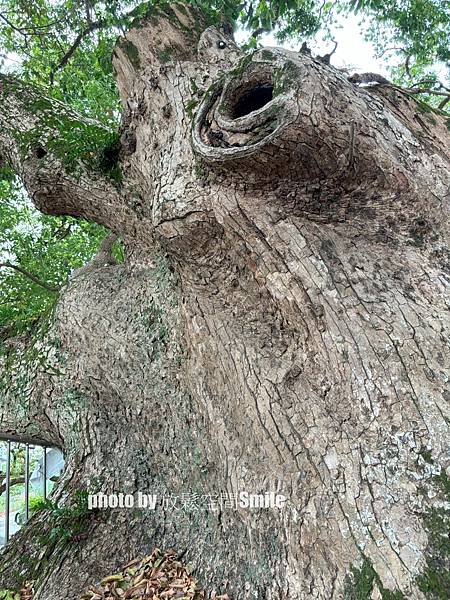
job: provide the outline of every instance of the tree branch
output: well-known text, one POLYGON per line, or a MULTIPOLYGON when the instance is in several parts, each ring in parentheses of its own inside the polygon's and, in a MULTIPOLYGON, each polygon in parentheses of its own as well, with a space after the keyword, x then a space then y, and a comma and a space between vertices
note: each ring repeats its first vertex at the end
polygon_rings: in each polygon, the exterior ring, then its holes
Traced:
POLYGON ((257 38, 261 35, 265 33, 269 33, 270 31, 269 29, 262 27, 260 27, 253 31, 251 35, 252 38, 257 38))
POLYGON ((412 56, 411 54, 408 54, 406 57, 404 65, 405 67, 405 71, 407 75, 410 80, 412 79, 412 76, 410 67, 410 63, 412 56))
MULTIPOLYGON (((85 38, 95 31, 108 26, 108 22, 104 19, 100 19, 96 21, 92 21, 92 6, 89 0, 85 0, 85 10, 87 27, 79 33, 72 44, 66 52, 60 61, 52 70, 49 77, 51 86, 53 85, 55 73, 64 67, 69 61, 85 38)), ((125 13, 118 18, 118 24, 124 23, 133 15, 133 9, 132 11, 125 13)))
POLYGON ((420 87, 423 85, 439 83, 433 80, 424 80, 415 84, 411 87, 405 88, 395 85, 384 77, 384 76, 372 73, 356 73, 347 78, 350 82, 358 84, 365 83, 374 83, 390 85, 403 92, 412 96, 420 94, 424 94, 440 96, 444 97, 438 108, 442 110, 450 100, 450 89, 446 87, 440 82, 439 85, 439 89, 428 87, 420 87))
POLYGON ((60 61, 52 70, 50 74, 50 84, 53 85, 55 73, 66 65, 75 52, 82 42, 84 38, 88 36, 94 31, 103 28, 107 24, 105 20, 100 20, 95 22, 91 22, 86 29, 79 33, 70 47, 64 55, 60 61))
MULTIPOLYGON (((11 478, 10 481, 10 487, 14 486, 15 485, 22 484, 26 481, 24 477, 17 477, 15 478, 11 478)), ((0 485, 0 496, 5 492, 6 488, 6 482, 1 484, 0 485)))
POLYGON ((92 23, 91 5, 90 0, 85 0, 85 8, 86 20, 89 25, 92 23))
POLYGON ((28 271, 17 265, 13 264, 9 262, 0 263, 0 268, 7 268, 12 269, 20 273, 29 279, 34 283, 52 293, 57 293, 61 290, 59 288, 52 286, 44 282, 28 271))
POLYGON ((423 88, 417 87, 419 88, 408 88, 404 91, 406 91, 411 94, 426 94, 442 96, 446 98, 450 98, 450 93, 438 90, 436 90, 432 88, 423 88))
POLYGON ((47 214, 79 217, 104 225, 113 231, 124 233, 130 228, 135 233, 138 219, 132 207, 127 206, 120 183, 117 179, 118 165, 114 164, 114 171, 108 171, 108 166, 103 167, 102 157, 112 143, 117 144, 116 134, 105 126, 78 113, 70 107, 46 95, 42 88, 23 83, 13 77, 0 74, 0 156, 20 177, 31 199, 38 209, 47 214))
POLYGON ((377 59, 381 58, 383 56, 388 52, 393 51, 398 51, 405 52, 404 48, 400 47, 389 47, 387 48, 386 48, 378 54, 376 56, 377 59))
POLYGON ((439 109, 442 110, 444 109, 446 105, 450 102, 450 95, 449 93, 448 97, 443 99, 438 106, 439 109))
POLYGON ((25 37, 35 36, 40 37, 46 34, 49 29, 57 23, 57 21, 52 22, 48 24, 44 25, 28 27, 21 27, 17 26, 11 21, 2 13, 0 13, 0 19, 2 20, 14 31, 25 37))
POLYGON ((317 59, 324 63, 328 65, 330 64, 332 55, 335 53, 338 46, 338 42, 336 40, 332 40, 333 44, 334 42, 334 47, 332 51, 322 56, 318 56, 317 59))

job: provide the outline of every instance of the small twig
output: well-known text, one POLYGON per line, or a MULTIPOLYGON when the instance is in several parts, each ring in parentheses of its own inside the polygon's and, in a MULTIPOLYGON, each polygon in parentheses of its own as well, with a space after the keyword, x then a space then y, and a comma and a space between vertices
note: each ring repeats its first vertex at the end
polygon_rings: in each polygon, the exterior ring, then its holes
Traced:
POLYGON ((410 80, 412 79, 412 75, 410 69, 410 63, 412 56, 413 55, 409 54, 406 57, 404 67, 405 65, 405 71, 407 75, 410 80))
POLYGON ((334 44, 335 45, 333 50, 331 51, 330 56, 330 57, 335 53, 338 46, 338 42, 337 41, 333 39, 332 41, 334 44))
POLYGON ((24 33, 22 29, 17 27, 11 22, 1 13, 0 14, 0 19, 1 19, 14 31, 21 34, 22 35, 26 35, 28 34, 24 33))
POLYGON ((335 53, 338 46, 338 42, 337 41, 333 39, 332 41, 334 44, 334 49, 330 52, 322 56, 319 56, 316 58, 325 64, 329 65, 331 60, 332 55, 335 53))
POLYGON ((404 48, 400 47, 389 47, 385 49, 377 55, 376 56, 377 59, 382 57, 383 56, 388 52, 393 51, 400 51, 405 52, 404 48))
POLYGON ((421 85, 426 85, 439 83, 440 87, 443 85, 435 79, 424 79, 413 83, 408 89, 416 88, 417 87, 421 85))
POLYGON ((450 102, 450 93, 449 95, 446 99, 445 97, 438 106, 439 109, 442 110, 444 109, 446 105, 450 102))
POLYGON ((269 33, 270 31, 270 30, 266 28, 260 27, 252 32, 251 37, 253 38, 257 38, 261 35, 265 33, 269 33))
POLYGON ((41 36, 45 35, 45 31, 49 29, 54 25, 57 24, 57 21, 44 25, 39 26, 27 27, 21 27, 17 26, 11 21, 2 13, 0 13, 0 18, 12 29, 16 32, 24 36, 41 36))
POLYGON ((9 262, 4 263, 0 263, 0 268, 9 268, 14 270, 20 273, 32 281, 37 285, 50 292, 55 293, 59 292, 61 290, 42 281, 31 273, 19 266, 9 262))
POLYGON ((323 0, 322 5, 320 7, 318 14, 319 19, 321 18, 322 14, 322 12, 324 8, 327 3, 327 0, 323 0))
POLYGON ((432 89, 433 88, 409 88, 405 90, 411 94, 426 94, 442 96, 447 98, 450 97, 450 93, 448 92, 441 91, 432 89))

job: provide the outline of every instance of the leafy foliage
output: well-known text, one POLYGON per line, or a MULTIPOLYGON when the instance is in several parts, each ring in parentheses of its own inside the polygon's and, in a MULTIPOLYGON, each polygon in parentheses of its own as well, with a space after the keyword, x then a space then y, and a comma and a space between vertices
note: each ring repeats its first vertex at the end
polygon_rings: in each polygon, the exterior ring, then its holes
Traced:
POLYGON ((10 590, 0 589, 0 600, 32 600, 32 594, 33 596, 32 588, 32 584, 26 582, 22 587, 20 591, 14 591, 10 590))
MULTIPOLYGON (((68 217, 54 217, 42 215, 35 210, 23 190, 17 178, 11 176, 0 180, 0 262, 4 264, 9 262, 20 267, 51 288, 57 289, 66 283, 68 276, 72 270, 81 266, 92 256, 105 234, 105 228, 68 217)), ((48 314, 54 306, 58 294, 37 283, 25 275, 11 268, 3 267, 0 271, 0 330, 3 336, 22 332, 31 326, 44 313, 48 314)))
POLYGON ((20 595, 18 592, 14 592, 10 590, 0 590, 0 600, 20 600, 20 595))
POLYGON ((424 524, 429 536, 430 547, 429 548, 429 553, 426 558, 426 566, 424 570, 417 579, 419 589, 429 598, 438 598, 442 600, 447 600, 450 587, 450 542, 448 533, 450 526, 450 515, 448 510, 442 508, 432 510, 425 518, 424 524))
POLYGON ((402 2, 395 0, 353 0, 349 3, 356 12, 366 12, 375 17, 375 26, 373 32, 373 38, 382 48, 385 42, 394 41, 401 45, 402 50, 405 54, 413 57, 422 64, 432 63, 437 60, 448 62, 450 58, 450 4, 445 0, 409 0, 402 2))
MULTIPOLYGON (((111 63, 111 54, 116 38, 150 11, 155 4, 167 4, 169 0, 155 0, 148 2, 133 0, 115 0, 76 2, 72 0, 37 0, 30 2, 23 0, 0 0, 0 48, 3 55, 13 51, 21 64, 21 71, 25 80, 51 84, 53 94, 83 112, 106 122, 115 122, 119 113, 111 63)), ((183 0, 205 11, 212 21, 226 20, 256 34, 274 30, 279 40, 312 36, 322 27, 331 24, 338 14, 354 12, 362 16, 369 26, 369 35, 381 52, 391 45, 408 60, 408 68, 422 69, 436 61, 448 62, 450 58, 450 6, 447 0, 353 0, 347 1, 283 0, 183 0)))
POLYGON ((76 490, 73 503, 68 506, 60 506, 49 499, 41 499, 36 502, 34 506, 34 512, 47 511, 51 521, 52 527, 48 536, 41 540, 43 544, 54 543, 61 541, 68 542, 76 536, 83 534, 86 528, 88 519, 91 514, 88 507, 88 492, 85 490, 76 490))
MULTIPOLYGON (((414 85, 420 89, 439 91, 443 94, 448 93, 450 88, 448 81, 450 74, 450 3, 446 0, 407 0, 403 2, 396 0, 352 0, 350 4, 354 11, 369 16, 371 25, 366 36, 373 42, 378 54, 389 58, 389 55, 398 57, 401 62, 391 70, 394 80, 401 85, 414 85), (436 71, 436 65, 441 67, 436 71)), ((447 107, 450 100, 447 96, 439 97, 425 93, 422 99, 434 106, 447 107)))
POLYGON ((97 14, 91 13, 90 2, 74 2, 70 0, 55 2, 37 0, 33 2, 9 0, 0 0, 0 37, 3 54, 12 53, 20 61, 20 75, 25 81, 50 85, 53 96, 73 106, 78 110, 107 124, 117 123, 118 103, 112 70, 111 55, 113 45, 118 32, 110 29, 118 22, 114 15, 118 2, 106 2, 101 10, 99 2, 97 14), (83 38, 78 51, 66 56, 68 50, 79 35, 83 38), (95 18, 96 28, 91 27, 95 18), (89 35, 96 31, 96 36, 89 35), (62 68, 70 64, 70 68, 62 68))

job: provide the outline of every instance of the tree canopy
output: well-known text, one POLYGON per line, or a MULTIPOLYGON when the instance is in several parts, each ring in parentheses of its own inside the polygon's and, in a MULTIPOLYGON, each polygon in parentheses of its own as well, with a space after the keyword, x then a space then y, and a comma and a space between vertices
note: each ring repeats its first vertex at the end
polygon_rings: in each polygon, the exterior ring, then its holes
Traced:
MULTIPOLYGON (((111 60, 112 50, 117 37, 152 10, 153 2, 140 3, 132 0, 86 0, 82 2, 71 0, 0 0, 0 56, 2 71, 13 71, 24 81, 45 87, 47 94, 68 104, 84 115, 99 121, 113 133, 119 127, 120 111, 111 60)), ((246 31, 248 47, 256 47, 261 33, 273 31, 279 42, 312 39, 320 30, 328 32, 337 18, 352 12, 364 19, 366 36, 372 41, 377 52, 386 56, 395 82, 423 93, 424 100, 445 111, 450 105, 450 83, 442 79, 442 73, 450 73, 450 3, 446 0, 358 0, 346 1, 280 0, 248 0, 243 2, 231 0, 190 0, 209 14, 212 21, 226 21, 246 31)), ((0 184, 0 327, 8 333, 29 327, 41 314, 51 309, 58 295, 57 290, 66 282, 70 271, 90 259, 105 233, 102 227, 73 219, 40 215, 32 206, 14 173, 3 167, 0 184)), ((82 151, 70 137, 66 141, 68 154, 82 151)))

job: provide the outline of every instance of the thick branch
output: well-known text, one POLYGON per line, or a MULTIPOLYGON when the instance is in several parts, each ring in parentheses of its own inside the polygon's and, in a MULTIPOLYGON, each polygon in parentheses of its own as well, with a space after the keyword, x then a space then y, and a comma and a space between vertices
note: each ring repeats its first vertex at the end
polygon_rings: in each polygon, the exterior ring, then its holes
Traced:
MULTIPOLYGON (((10 487, 20 484, 22 484, 26 481, 24 477, 15 477, 17 478, 12 478, 10 481, 10 487)), ((6 482, 0 485, 0 496, 5 492, 6 488, 6 482)))
POLYGON ((103 167, 102 157, 108 152, 108 148, 117 144, 115 133, 96 121, 86 118, 64 104, 46 96, 42 89, 25 84, 12 77, 0 75, 0 155, 20 176, 33 202, 43 213, 80 217, 103 224, 116 231, 134 225, 135 217, 123 201, 118 179, 119 165, 108 166, 109 171, 103 167))

